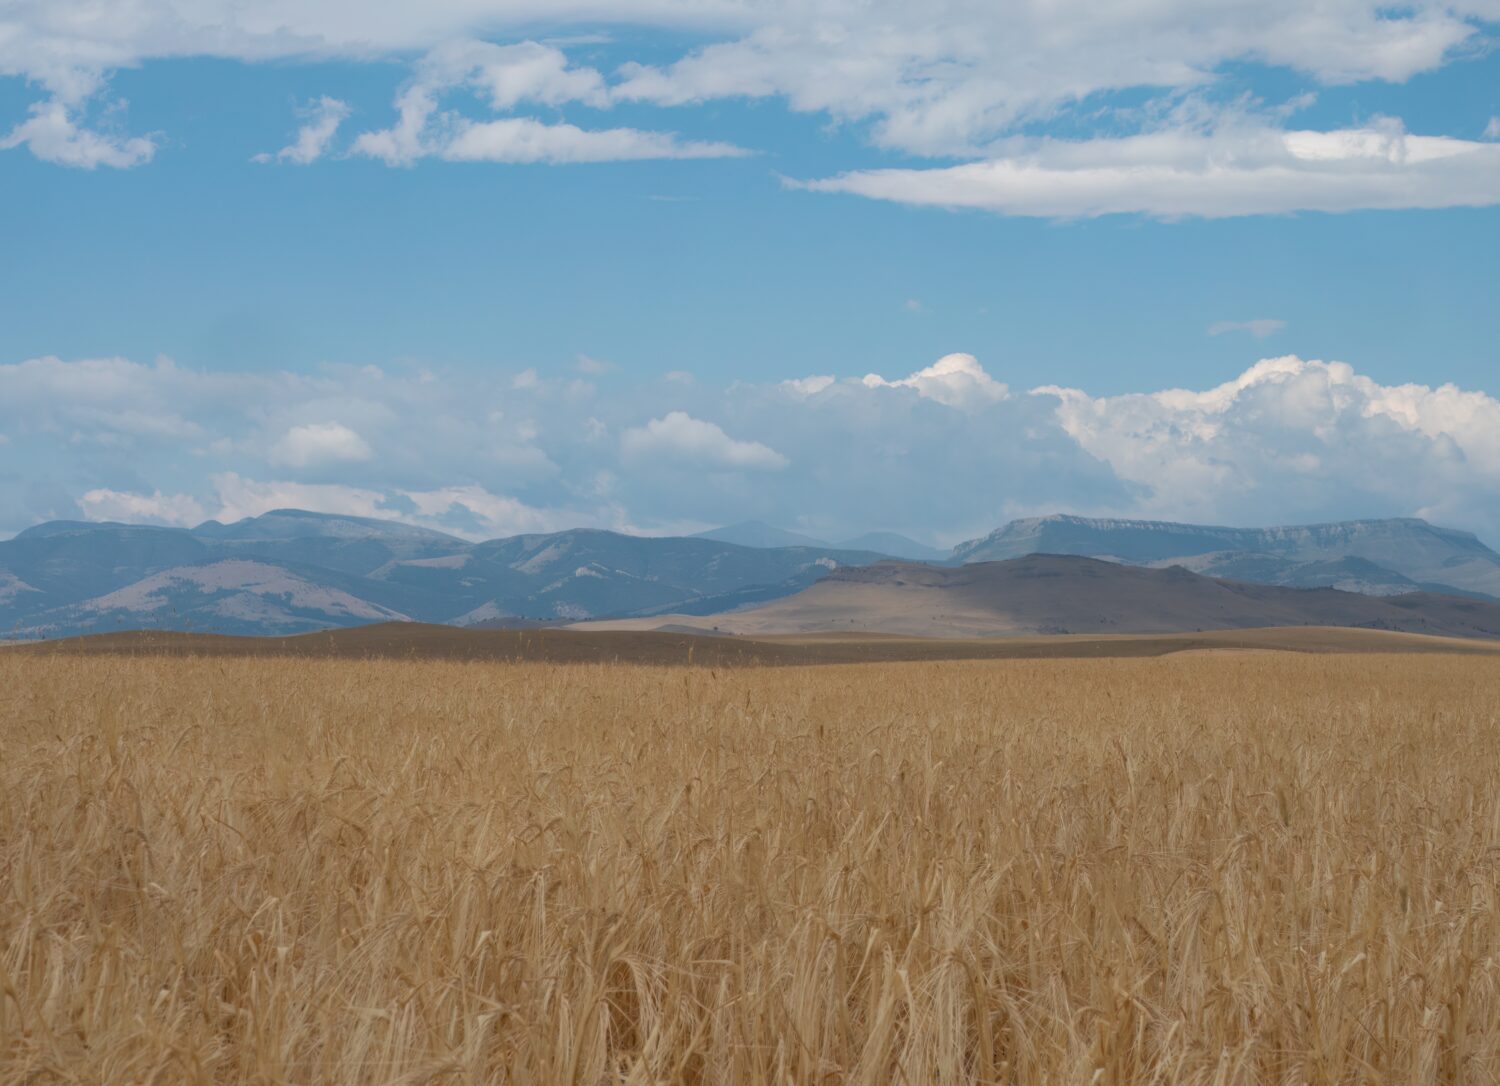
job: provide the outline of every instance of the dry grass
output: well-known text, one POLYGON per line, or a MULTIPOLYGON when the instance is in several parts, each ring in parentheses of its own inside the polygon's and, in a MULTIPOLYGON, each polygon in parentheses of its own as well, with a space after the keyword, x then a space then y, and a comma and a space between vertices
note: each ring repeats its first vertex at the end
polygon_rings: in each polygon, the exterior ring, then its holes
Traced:
POLYGON ((726 671, 582 665, 30 657, 0 654, 0 1080, 35 1082, 392 1082, 1201 1083, 1496 1082, 1500 1070, 1500 659, 1211 653, 1144 660, 1019 661, 726 671))

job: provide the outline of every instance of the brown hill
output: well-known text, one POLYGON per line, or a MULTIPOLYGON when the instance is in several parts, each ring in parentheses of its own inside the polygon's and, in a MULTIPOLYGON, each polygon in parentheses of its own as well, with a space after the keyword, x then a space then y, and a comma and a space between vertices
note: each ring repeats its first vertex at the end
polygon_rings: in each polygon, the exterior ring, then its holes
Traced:
POLYGON ((1347 627, 1468 638, 1500 638, 1500 604, 1465 598, 1419 593, 1390 597, 1372 597, 1330 589, 1296 589, 1213 579, 1179 568, 1149 569, 1072 556, 1036 555, 1007 561, 977 563, 955 568, 896 562, 836 570, 801 593, 754 608, 711 616, 662 616, 651 619, 589 624, 591 629, 689 629, 749 636, 847 631, 922 637, 980 637, 1068 634, 1161 634, 1274 627, 1347 627))

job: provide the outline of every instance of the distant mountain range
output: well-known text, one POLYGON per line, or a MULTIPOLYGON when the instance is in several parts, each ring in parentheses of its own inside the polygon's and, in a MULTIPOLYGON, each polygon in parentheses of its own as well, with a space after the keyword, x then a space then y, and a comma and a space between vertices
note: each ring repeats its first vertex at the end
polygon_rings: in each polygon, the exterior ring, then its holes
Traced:
POLYGON ((1415 520, 1382 520, 1259 530, 1058 516, 1016 521, 947 555, 902 536, 879 532, 833 545, 757 523, 735 525, 696 537, 649 538, 584 529, 472 543, 437 531, 381 520, 282 510, 230 524, 211 521, 192 529, 61 521, 38 525, 0 544, 0 636, 43 637, 144 628, 275 635, 397 619, 481 627, 661 615, 719 615, 796 595, 831 574, 893 558, 915 559, 950 567, 1050 552, 1160 569, 1177 566, 1205 577, 1290 588, 1333 588, 1366 596, 1453 595, 1500 598, 1500 556, 1470 535, 1415 520))
POLYGON ((882 554, 828 547, 753 548, 704 539, 639 537, 584 529, 472 543, 431 530, 385 521, 280 510, 228 525, 212 521, 190 530, 103 523, 53 522, 29 529, 0 545, 0 633, 16 637, 47 637, 142 628, 269 634, 401 619, 465 625, 504 624, 520 620, 563 621, 599 616, 648 614, 664 610, 709 613, 795 593, 838 566, 869 564, 882 554))
POLYGON ((1365 520, 1303 526, 1254 529, 1203 526, 1153 521, 1052 516, 1014 521, 985 537, 958 545, 952 555, 960 563, 1011 559, 1035 553, 1077 555, 1130 564, 1160 567, 1178 565, 1209 576, 1302 588, 1332 587, 1373 595, 1393 595, 1420 590, 1444 593, 1473 594, 1500 599, 1500 556, 1470 533, 1439 527, 1417 518, 1365 520))
POLYGON ((894 561, 837 570, 798 594, 733 613, 706 617, 669 616, 590 623, 588 628, 700 632, 754 636, 851 632, 928 637, 977 637, 1078 634, 1149 634, 1298 626, 1351 627, 1466 638, 1500 638, 1500 602, 1418 592, 1389 598, 1329 589, 1297 589, 1214 579, 1177 566, 1158 569, 1072 556, 1034 554, 1023 558, 946 567, 894 561))
POLYGON ((901 558, 926 562, 942 562, 950 559, 950 552, 931 547, 897 533, 885 531, 873 532, 837 543, 831 543, 801 534, 777 528, 760 521, 748 521, 700 533, 692 537, 761 548, 772 548, 794 546, 817 547, 833 547, 844 550, 864 550, 901 558))

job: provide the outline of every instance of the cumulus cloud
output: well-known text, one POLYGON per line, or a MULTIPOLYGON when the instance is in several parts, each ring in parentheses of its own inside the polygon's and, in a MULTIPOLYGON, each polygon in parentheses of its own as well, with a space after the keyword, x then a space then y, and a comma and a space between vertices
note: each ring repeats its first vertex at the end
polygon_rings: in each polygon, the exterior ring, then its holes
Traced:
POLYGON ((269 458, 272 463, 285 466, 303 467, 356 462, 368 460, 374 455, 369 445, 357 432, 337 422, 327 422, 293 426, 271 447, 269 458))
POLYGON ((351 111, 346 102, 324 95, 301 112, 306 118, 292 143, 273 154, 264 153, 254 156, 254 161, 264 163, 280 161, 306 166, 322 157, 343 121, 348 117, 351 111))
POLYGON ((1296 523, 1359 516, 1421 515, 1500 540, 1500 401, 1485 390, 1379 382, 1345 363, 1285 356, 1256 362, 1234 379, 1189 389, 1149 389, 1108 397, 1064 386, 1008 391, 999 368, 956 353, 898 378, 860 379, 857 367, 788 381, 683 384, 617 379, 607 396, 576 386, 571 362, 514 387, 511 374, 334 367, 307 373, 208 373, 163 362, 39 359, 0 367, 0 430, 10 439, 0 477, 0 531, 20 530, 38 518, 76 515, 167 523, 242 517, 289 506, 426 524, 475 538, 576 526, 665 531, 752 518, 802 524, 811 533, 838 539, 878 525, 951 542, 988 531, 1010 516, 1053 510, 1248 524, 1296 523), (301 427, 307 462, 267 466, 271 448, 301 427), (354 437, 369 450, 368 457, 318 460, 329 448, 361 452, 354 437))
POLYGON ((1288 356, 1260 361, 1234 380, 1204 391, 1175 390, 1097 398, 1075 389, 1043 387, 1034 394, 1057 399, 1056 421, 1086 451, 1107 463, 1119 478, 1140 487, 1141 508, 1180 516, 1272 521, 1338 511, 1353 499, 1382 510, 1423 507, 1472 521, 1474 500, 1490 505, 1500 493, 1500 402, 1482 392, 1418 385, 1383 386, 1341 362, 1306 361, 1288 356))
POLYGON ((202 523, 206 518, 202 505, 190 495, 181 494, 165 495, 159 490, 146 494, 129 493, 101 488, 85 492, 77 501, 87 520, 114 521, 188 527, 202 523))
POLYGON ((644 426, 631 428, 622 433, 621 446, 625 456, 646 458, 659 456, 679 461, 686 467, 719 470, 777 471, 786 468, 790 462, 785 457, 761 442, 735 440, 716 424, 695 418, 682 411, 672 411, 662 417, 653 419, 644 426))
POLYGON ((1257 339, 1264 339, 1286 328, 1286 321, 1272 318, 1260 318, 1246 321, 1221 321, 1211 324, 1207 330, 1207 334, 1214 337, 1233 332, 1246 332, 1257 339))
POLYGON ((945 356, 932 365, 899 380, 889 381, 874 373, 863 377, 863 384, 870 388, 912 388, 921 396, 952 407, 975 407, 1004 400, 1008 395, 1007 387, 990 376, 972 354, 954 353, 945 356))
POLYGON ((1393 119, 1371 127, 1323 132, 1235 126, 1200 133, 1178 128, 1123 137, 1074 140, 1045 138, 1008 141, 985 160, 938 168, 890 168, 849 172, 835 177, 789 184, 816 192, 849 193, 900 203, 989 211, 1007 215, 1064 218, 1137 213, 1168 219, 1187 217, 1211 218, 1304 211, 1342 212, 1355 210, 1485 206, 1500 203, 1500 146, 1440 136, 1410 135, 1393 119))
POLYGON ((1492 116, 1489 120, 1484 130, 1483 135, 1485 139, 1500 139, 1500 116, 1492 116))

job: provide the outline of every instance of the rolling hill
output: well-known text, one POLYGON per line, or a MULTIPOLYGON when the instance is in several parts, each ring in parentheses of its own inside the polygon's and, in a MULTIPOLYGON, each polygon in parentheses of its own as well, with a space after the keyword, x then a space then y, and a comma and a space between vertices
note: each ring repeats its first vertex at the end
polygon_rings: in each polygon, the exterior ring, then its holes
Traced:
POLYGON ((924 637, 979 637, 1074 634, 1159 634, 1275 627, 1349 627, 1455 637, 1500 638, 1500 603, 1424 593, 1377 597, 1325 588, 1299 589, 1206 578, 1181 567, 1154 569, 1073 556, 1033 555, 1023 558, 948 568, 889 561, 834 571, 802 593, 738 612, 701 618, 674 616, 591 624, 588 628, 690 630, 754 636, 852 632, 924 637))

